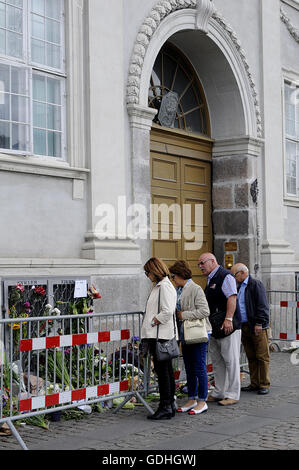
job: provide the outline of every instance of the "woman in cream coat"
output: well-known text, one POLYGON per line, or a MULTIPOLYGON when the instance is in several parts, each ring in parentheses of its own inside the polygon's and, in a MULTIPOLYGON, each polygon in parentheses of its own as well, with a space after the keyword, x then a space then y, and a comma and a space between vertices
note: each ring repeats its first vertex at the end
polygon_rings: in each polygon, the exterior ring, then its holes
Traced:
POLYGON ((169 269, 172 274, 172 278, 177 287, 177 315, 180 327, 180 339, 182 343, 182 348, 183 356, 187 378, 188 400, 186 404, 177 410, 179 412, 189 412, 190 415, 200 414, 208 409, 206 401, 208 397, 208 380, 206 364, 207 343, 186 344, 183 335, 183 323, 185 320, 200 319, 205 319, 207 331, 211 332, 212 328, 208 318, 210 313, 208 304, 204 293, 201 287, 192 281, 192 274, 189 265, 184 261, 178 261, 169 269))
POLYGON ((144 270, 146 275, 154 284, 153 288, 148 299, 141 329, 141 336, 143 348, 148 349, 153 358, 154 368, 157 375, 160 395, 160 403, 158 409, 154 414, 147 417, 154 420, 169 419, 175 415, 175 406, 174 402, 175 386, 174 375, 171 360, 163 361, 158 361, 156 355, 157 328, 159 324, 158 337, 158 341, 165 341, 171 339, 175 336, 178 339, 175 317, 176 302, 177 298, 176 291, 169 278, 170 274, 166 265, 159 258, 151 258, 144 266, 144 270))

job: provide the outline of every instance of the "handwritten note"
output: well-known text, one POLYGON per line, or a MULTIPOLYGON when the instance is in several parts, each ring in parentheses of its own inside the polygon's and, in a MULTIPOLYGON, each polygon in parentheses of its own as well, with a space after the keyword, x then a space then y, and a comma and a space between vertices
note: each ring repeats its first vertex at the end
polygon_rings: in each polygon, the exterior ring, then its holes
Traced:
POLYGON ((82 298, 87 297, 87 280, 76 280, 75 283, 75 287, 74 298, 82 298))

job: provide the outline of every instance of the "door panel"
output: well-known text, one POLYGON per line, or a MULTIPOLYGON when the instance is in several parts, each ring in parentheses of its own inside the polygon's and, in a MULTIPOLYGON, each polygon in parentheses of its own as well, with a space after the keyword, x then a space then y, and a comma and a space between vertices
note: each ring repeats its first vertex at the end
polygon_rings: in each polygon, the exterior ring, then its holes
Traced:
POLYGON ((181 202, 183 206, 187 206, 184 211, 184 222, 183 227, 185 232, 189 232, 189 229, 194 232, 195 229, 199 231, 201 230, 204 234, 211 234, 211 199, 207 193, 184 191, 181 191, 181 202))
POLYGON ((155 234, 155 238, 159 238, 158 234, 164 235, 168 233, 172 235, 176 234, 176 238, 180 238, 181 232, 181 218, 180 211, 178 212, 177 208, 181 206, 180 191, 171 189, 154 187, 152 189, 152 208, 151 221, 152 235, 155 234))
POLYGON ((180 170, 180 162, 179 158, 167 155, 154 153, 151 156, 151 179, 153 187, 160 187, 179 190, 181 177, 180 170))
POLYGON ((197 160, 193 160, 185 158, 181 158, 181 171, 182 177, 181 184, 181 188, 186 191, 205 192, 210 195, 211 191, 211 164, 206 162, 202 162, 197 160))
POLYGON ((153 240, 153 256, 159 258, 163 259, 165 263, 169 266, 173 264, 177 260, 182 258, 181 247, 181 240, 153 240))
MULTIPOLYGON (((188 262, 192 270, 193 280, 204 288, 206 284, 206 280, 198 267, 198 259, 203 252, 212 251, 213 236, 212 232, 211 211, 211 161, 203 161, 198 158, 188 158, 181 156, 168 154, 172 146, 164 141, 165 137, 161 131, 161 140, 163 144, 158 152, 157 135, 155 131, 155 145, 151 154, 151 170, 152 204, 157 205, 164 205, 164 220, 161 221, 161 212, 156 210, 152 211, 153 256, 163 259, 168 266, 172 264, 178 259, 182 259, 188 262), (195 217, 195 208, 198 204, 202 206, 202 217, 195 217), (179 212, 169 212, 169 224, 167 215, 169 208, 173 205, 179 205, 179 212), (188 204, 189 210, 183 207, 188 204), (194 232, 197 236, 194 241, 194 232)), ((186 153, 182 147, 181 155, 188 155, 188 140, 184 137, 184 143, 186 147, 186 153)))

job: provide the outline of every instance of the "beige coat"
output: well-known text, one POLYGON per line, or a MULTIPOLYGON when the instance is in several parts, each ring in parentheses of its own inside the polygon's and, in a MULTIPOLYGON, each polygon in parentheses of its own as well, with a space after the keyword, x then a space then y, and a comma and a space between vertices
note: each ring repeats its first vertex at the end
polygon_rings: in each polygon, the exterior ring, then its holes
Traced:
MULTIPOLYGON (((146 309, 141 328, 141 339, 146 338, 157 338, 157 326, 151 326, 151 322, 155 316, 160 321, 159 330, 159 339, 170 339, 174 337, 174 331, 173 318, 175 313, 177 296, 175 289, 168 277, 166 277, 156 285, 153 288, 147 302, 146 309), (158 308, 159 290, 160 292, 160 308, 158 313, 158 308)), ((176 327, 176 336, 178 339, 177 329, 176 327)))
POLYGON ((202 319, 204 318, 206 322, 206 327, 208 331, 211 331, 212 329, 209 319, 210 312, 209 308, 204 291, 202 289, 199 285, 190 280, 184 287, 182 292, 181 301, 182 320, 202 319))

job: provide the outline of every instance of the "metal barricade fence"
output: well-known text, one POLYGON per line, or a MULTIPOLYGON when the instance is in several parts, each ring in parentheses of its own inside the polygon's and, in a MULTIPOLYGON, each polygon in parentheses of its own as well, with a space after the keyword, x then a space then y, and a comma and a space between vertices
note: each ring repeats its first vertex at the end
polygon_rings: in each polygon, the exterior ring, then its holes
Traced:
POLYGON ((23 449, 28 449, 12 422, 35 416, 47 414, 76 407, 123 397, 123 402, 114 410, 115 412, 134 396, 145 405, 149 412, 154 412, 141 395, 146 392, 144 385, 147 381, 145 377, 146 373, 137 346, 140 333, 142 311, 125 313, 87 314, 81 315, 4 319, 0 320, 0 424, 6 422, 23 449))
POLYGON ((299 291, 268 291, 267 294, 270 311, 270 330, 269 335, 271 344, 275 344, 279 350, 281 345, 289 341, 299 340, 299 291))
MULTIPOLYGON (((93 313, 74 315, 5 319, 0 320, 0 424, 6 422, 23 449, 28 449, 12 422, 39 415, 43 415, 76 407, 121 398, 121 403, 114 409, 115 413, 134 396, 152 413, 154 412, 145 399, 149 393, 159 390, 151 358, 140 355, 138 346, 140 335, 143 312, 128 312, 126 313, 93 313)), ((183 360, 180 356, 174 363, 175 378, 177 382, 186 381, 183 360)), ((241 370, 245 370, 247 364, 246 357, 242 350, 240 364, 241 370)), ((213 371, 209 353, 207 357, 207 369, 211 380, 213 371)))

